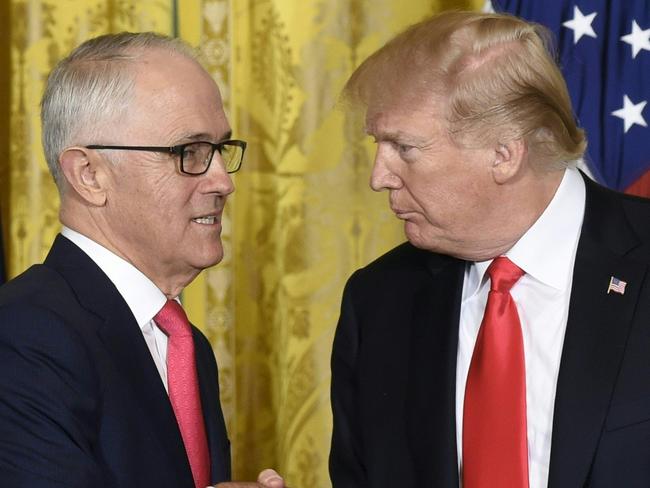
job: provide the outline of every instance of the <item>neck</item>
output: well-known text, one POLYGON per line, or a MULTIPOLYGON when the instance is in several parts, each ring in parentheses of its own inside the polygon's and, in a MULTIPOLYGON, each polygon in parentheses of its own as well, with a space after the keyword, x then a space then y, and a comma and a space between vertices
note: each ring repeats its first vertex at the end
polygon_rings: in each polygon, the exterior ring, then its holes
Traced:
POLYGON ((89 209, 85 208, 80 209, 68 204, 61 203, 60 220, 63 225, 85 236, 131 264, 151 280, 169 300, 178 296, 187 285, 199 274, 201 270, 188 270, 184 272, 176 271, 163 267, 155 257, 146 255, 143 257, 129 251, 129 247, 124 240, 109 231, 106 226, 98 225, 98 221, 89 209))
MULTIPOLYGON (((494 218, 489 219, 489 228, 500 230, 495 237, 479 243, 474 242, 465 249, 460 248, 456 257, 470 261, 483 261, 495 258, 508 252, 535 223, 545 211, 554 197, 564 176, 564 171, 555 171, 542 173, 530 171, 525 177, 515 183, 504 186, 499 190, 499 198, 494 213, 494 218)), ((484 235, 491 236, 487 229, 484 235)))

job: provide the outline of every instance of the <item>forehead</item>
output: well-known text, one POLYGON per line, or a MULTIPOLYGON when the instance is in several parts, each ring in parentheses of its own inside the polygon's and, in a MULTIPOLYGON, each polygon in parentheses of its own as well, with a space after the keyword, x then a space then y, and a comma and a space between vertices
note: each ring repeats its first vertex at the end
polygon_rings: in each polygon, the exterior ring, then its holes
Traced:
POLYGON ((168 137, 176 137, 180 134, 200 134, 218 139, 231 130, 223 109, 222 99, 216 84, 205 70, 195 61, 179 54, 161 50, 150 50, 136 61, 137 65, 134 78, 134 101, 128 116, 131 121, 144 127, 153 133, 159 132, 168 137))
POLYGON ((445 131, 446 125, 440 104, 429 101, 424 101, 419 104, 372 104, 367 107, 366 116, 366 132, 379 139, 385 138, 394 139, 402 135, 410 135, 424 137, 438 136, 445 131))

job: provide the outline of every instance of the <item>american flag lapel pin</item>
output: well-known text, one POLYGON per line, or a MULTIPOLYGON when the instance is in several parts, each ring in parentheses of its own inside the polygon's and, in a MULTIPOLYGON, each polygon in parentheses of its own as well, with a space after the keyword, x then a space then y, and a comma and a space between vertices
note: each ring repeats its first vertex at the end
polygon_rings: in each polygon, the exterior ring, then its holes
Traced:
POLYGON ((607 291, 607 295, 611 292, 617 293, 622 295, 624 294, 627 283, 611 275, 609 285, 607 291))

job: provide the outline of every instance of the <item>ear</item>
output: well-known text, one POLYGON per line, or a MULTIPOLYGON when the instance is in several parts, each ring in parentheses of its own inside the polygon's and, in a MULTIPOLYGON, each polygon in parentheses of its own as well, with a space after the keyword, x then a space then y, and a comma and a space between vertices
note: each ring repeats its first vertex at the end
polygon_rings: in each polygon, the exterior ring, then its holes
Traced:
POLYGON ((491 170, 496 183, 503 184, 509 182, 520 173, 524 165, 527 153, 527 149, 525 141, 521 138, 504 143, 500 143, 494 148, 493 156, 494 158, 491 170))
POLYGON ((106 193, 106 189, 102 183, 104 181, 105 163, 101 160, 97 154, 84 147, 71 147, 65 149, 59 158, 60 167, 69 187, 73 188, 81 199, 93 206, 103 206, 106 202, 107 197, 106 193))

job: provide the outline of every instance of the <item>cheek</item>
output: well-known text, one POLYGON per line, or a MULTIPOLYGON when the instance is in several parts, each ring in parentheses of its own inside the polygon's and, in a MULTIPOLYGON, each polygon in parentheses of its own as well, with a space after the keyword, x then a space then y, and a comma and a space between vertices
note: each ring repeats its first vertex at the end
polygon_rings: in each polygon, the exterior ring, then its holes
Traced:
POLYGON ((179 211, 185 209, 192 193, 187 187, 188 182, 173 174, 165 174, 161 175, 150 175, 142 184, 138 192, 138 198, 149 212, 153 212, 153 216, 169 216, 178 215, 179 211))
POLYGON ((452 181, 438 181, 434 183, 421 182, 413 189, 412 195, 428 224, 437 228, 444 228, 450 231, 467 225, 468 221, 474 220, 481 211, 479 201, 475 194, 475 190, 465 184, 456 184, 452 181))
POLYGON ((412 198, 421 209, 426 213, 437 214, 442 217, 455 207, 459 196, 455 187, 448 182, 438 178, 434 179, 418 178, 414 178, 413 183, 407 187, 412 198))
POLYGON ((115 205, 119 210, 117 218, 122 218, 132 226, 136 226, 133 232, 155 232, 158 227, 173 226, 179 221, 178 214, 180 209, 184 208, 183 202, 178 199, 183 187, 168 176, 156 174, 152 171, 141 171, 130 174, 125 174, 119 183, 119 191, 115 193, 115 205))

